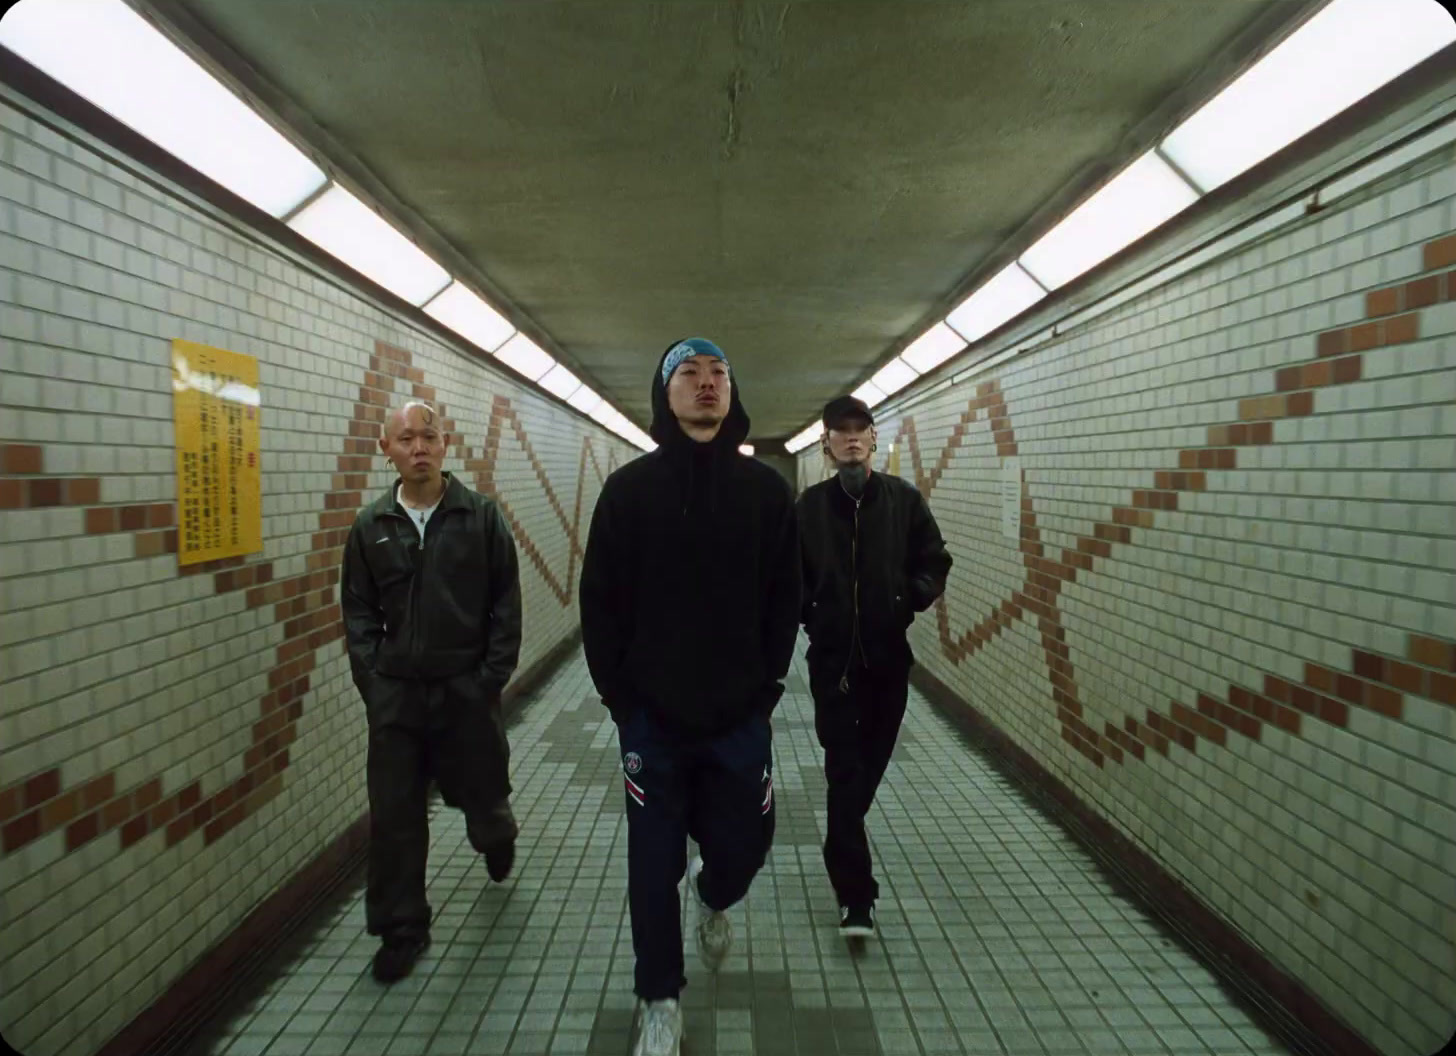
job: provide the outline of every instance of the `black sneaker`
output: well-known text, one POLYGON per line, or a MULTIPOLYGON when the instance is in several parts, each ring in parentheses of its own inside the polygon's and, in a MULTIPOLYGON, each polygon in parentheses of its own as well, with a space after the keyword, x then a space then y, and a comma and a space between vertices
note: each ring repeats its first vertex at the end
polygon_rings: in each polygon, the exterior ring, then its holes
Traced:
POLYGON ((381 983, 389 984, 404 978, 409 975, 416 961, 428 946, 430 941, 428 936, 387 936, 373 959, 372 968, 374 978, 381 983))
POLYGON ((874 911, 872 904, 863 906, 841 907, 841 920, 838 933, 847 938, 871 938, 875 933, 874 911))
POLYGON ((490 847, 484 852, 484 856, 487 872, 492 881, 499 883, 504 881, 508 877, 513 866, 515 853, 515 840, 511 839, 490 847))

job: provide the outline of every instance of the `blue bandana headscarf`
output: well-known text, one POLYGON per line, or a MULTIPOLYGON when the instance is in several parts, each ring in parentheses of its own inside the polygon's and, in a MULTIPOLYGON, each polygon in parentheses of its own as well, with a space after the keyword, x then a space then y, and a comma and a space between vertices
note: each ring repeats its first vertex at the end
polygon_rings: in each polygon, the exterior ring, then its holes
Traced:
POLYGON ((661 375, 664 386, 668 383, 674 371, 686 360, 694 356, 703 355, 719 359, 728 367, 725 354, 712 342, 706 339, 694 337, 681 341, 670 349, 663 360, 661 375))

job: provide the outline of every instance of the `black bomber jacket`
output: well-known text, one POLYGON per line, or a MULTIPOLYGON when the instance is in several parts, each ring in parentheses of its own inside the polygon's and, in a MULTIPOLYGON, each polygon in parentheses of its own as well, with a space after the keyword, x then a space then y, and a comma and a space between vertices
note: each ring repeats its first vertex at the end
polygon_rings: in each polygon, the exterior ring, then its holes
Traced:
POLYGON ((341 596, 352 675, 367 701, 372 677, 445 679, 475 668, 496 692, 509 680, 518 662, 521 637, 521 600, 517 557, 511 531, 499 506, 446 472, 446 489, 421 538, 414 524, 396 501, 397 481, 357 515, 344 549, 341 596))
POLYGON ((925 499, 913 485, 893 475, 870 473, 858 503, 844 489, 836 475, 804 490, 797 502, 804 583, 802 621, 810 639, 809 660, 812 674, 840 679, 850 674, 851 664, 906 671, 914 660, 905 634, 916 613, 927 610, 944 591, 952 560, 925 499))

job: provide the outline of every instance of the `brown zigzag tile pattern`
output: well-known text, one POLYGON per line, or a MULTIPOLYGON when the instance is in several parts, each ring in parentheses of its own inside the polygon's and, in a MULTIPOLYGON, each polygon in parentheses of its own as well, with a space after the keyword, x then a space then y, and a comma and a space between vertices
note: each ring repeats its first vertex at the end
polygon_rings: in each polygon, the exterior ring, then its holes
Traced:
MULTIPOLYGON (((368 473, 377 457, 376 440, 400 380, 410 382, 412 397, 435 402, 435 392, 406 351, 378 341, 361 389, 302 574, 274 581, 272 561, 249 564, 241 557, 180 568, 179 575, 213 573, 216 594, 245 590, 247 607, 273 606, 274 619, 285 627, 244 759, 244 775, 205 798, 197 780, 168 795, 157 776, 119 793, 113 771, 64 789, 59 768, 43 770, 0 789, 0 855, 11 853, 48 833, 64 827, 66 851, 72 851, 109 831, 119 830, 121 847, 129 847, 151 832, 164 829, 167 848, 200 830, 209 845, 279 792, 319 648, 343 637, 340 607, 335 598, 343 546, 368 484, 368 473)), ((562 604, 568 604, 580 547, 581 487, 588 462, 603 477, 589 436, 583 439, 575 512, 570 524, 508 398, 495 398, 483 460, 472 459, 470 447, 456 444, 481 490, 492 490, 501 419, 509 421, 570 540, 571 557, 564 588, 513 514, 507 513, 513 532, 562 604)), ((132 507, 94 507, 86 511, 88 530, 122 531, 137 532, 137 557, 177 551, 173 504, 132 507)), ((0 465, 6 474, 39 474, 43 466, 43 452, 28 445, 4 445, 0 465)), ((74 492, 75 481, 66 481, 60 493, 78 505, 98 502, 100 487, 74 492)), ((456 434, 443 406, 435 404, 447 433, 456 434)))
MULTIPOLYGON (((1261 691, 1230 684, 1226 702, 1201 693, 1193 707, 1173 700, 1168 716, 1149 709, 1141 720, 1125 715, 1120 727, 1108 720, 1100 733, 1085 722, 1057 601, 1062 586, 1110 556, 1115 545, 1133 543, 1132 528, 1152 527, 1157 510, 1177 510, 1179 492, 1206 490, 1208 470, 1235 469, 1239 447, 1274 443, 1273 420, 1313 414, 1317 389, 1360 380, 1363 352, 1418 339, 1418 308, 1456 297, 1456 271, 1449 271, 1367 294, 1367 314, 1387 317, 1319 334, 1313 360, 1275 371, 1275 393, 1240 401, 1238 422, 1209 427, 1207 447, 1180 452, 1178 469, 1155 472, 1152 489, 1134 491, 1130 505, 1114 509, 1111 520, 1094 525, 1092 535, 1079 537, 1075 549, 1063 549, 1056 560, 1045 557, 1032 500, 1023 491, 1020 551, 1027 571, 1023 585, 979 623, 954 635, 944 596, 935 605, 942 654, 957 665, 1027 613, 1036 616, 1063 738, 1100 768, 1107 757, 1121 763, 1126 753, 1143 760, 1146 746, 1166 756, 1171 742, 1193 752, 1199 739, 1224 746, 1229 730, 1256 740, 1266 723, 1297 735, 1304 715, 1344 727, 1352 705, 1400 719, 1404 693, 1414 693, 1456 707, 1456 643, 1411 634, 1406 657, 1396 658, 1353 649, 1351 673, 1336 672, 1308 663, 1300 686, 1266 673, 1261 691)), ((1014 431, 998 381, 980 384, 930 471, 925 472, 913 417, 904 419, 894 443, 906 440, 918 489, 928 498, 981 411, 986 412, 999 456, 1017 454, 1014 431)), ((1456 234, 1424 246, 1424 264, 1429 271, 1456 262, 1456 234)))

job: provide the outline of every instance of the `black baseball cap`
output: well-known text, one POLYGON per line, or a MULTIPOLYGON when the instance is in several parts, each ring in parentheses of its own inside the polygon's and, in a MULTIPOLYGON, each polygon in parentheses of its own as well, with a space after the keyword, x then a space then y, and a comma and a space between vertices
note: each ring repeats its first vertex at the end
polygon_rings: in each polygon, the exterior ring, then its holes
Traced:
POLYGON ((846 395, 830 400, 825 406, 822 413, 822 424, 826 430, 840 427, 850 418, 861 418, 866 425, 874 425, 874 419, 869 407, 865 402, 852 396, 846 395))

